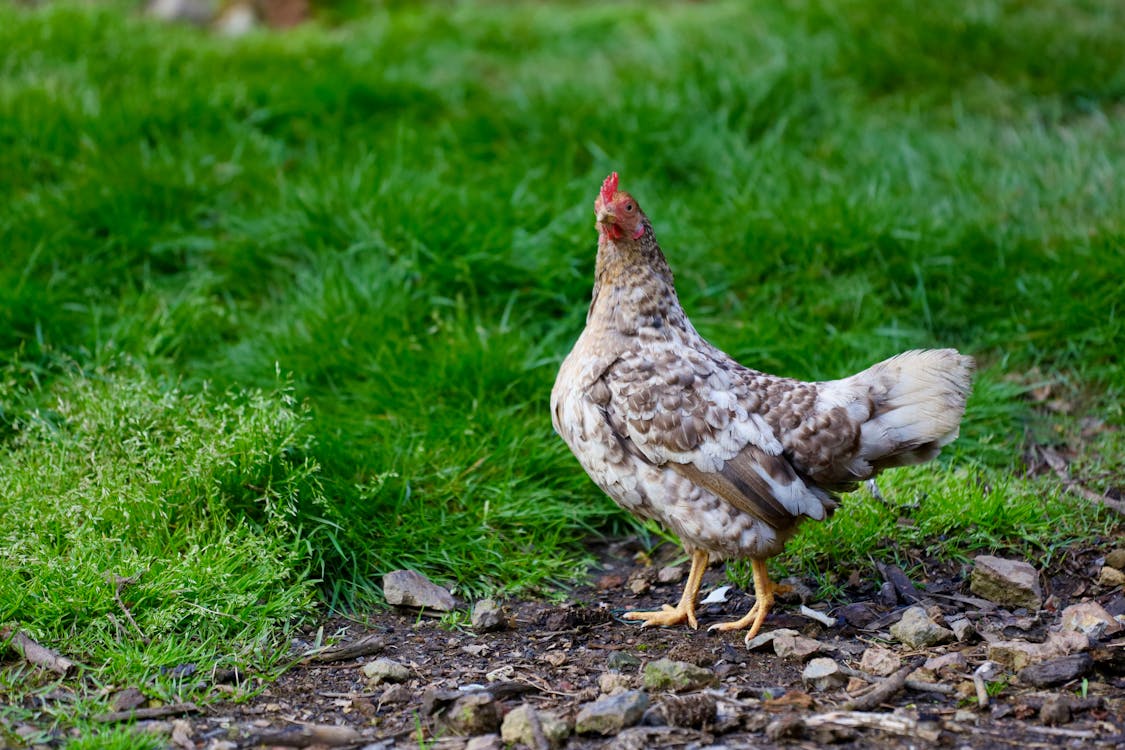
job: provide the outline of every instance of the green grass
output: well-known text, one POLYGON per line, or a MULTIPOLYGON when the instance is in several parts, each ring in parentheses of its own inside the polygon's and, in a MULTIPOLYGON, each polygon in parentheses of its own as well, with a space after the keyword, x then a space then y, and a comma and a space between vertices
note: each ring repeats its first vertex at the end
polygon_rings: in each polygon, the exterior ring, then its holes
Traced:
POLYGON ((581 328, 594 262, 591 204, 603 175, 615 169, 652 216, 689 313, 702 333, 751 366, 804 378, 835 378, 905 348, 950 344, 977 355, 982 367, 960 442, 935 468, 894 472, 882 484, 896 509, 883 509, 857 492, 830 524, 808 525, 782 563, 802 571, 895 556, 898 545, 964 555, 975 549, 1033 550, 1044 556, 1115 527, 1044 477, 1022 477, 1026 436, 1075 446, 1075 470, 1098 491, 1121 485, 1125 248, 1125 47, 1125 5, 1091 2, 791 2, 393 5, 340 25, 229 39, 149 22, 118 7, 0 8, 0 360, 4 367, 0 419, 0 618, 74 655, 101 681, 139 682, 180 663, 267 663, 314 602, 363 608, 377 602, 380 573, 413 566, 471 596, 487 591, 546 590, 583 572, 583 538, 629 524, 587 480, 550 428, 546 399, 558 364, 581 328), (1071 416, 1041 417, 1023 394, 1046 380, 1076 406, 1071 416), (126 621, 105 576, 144 573, 121 594, 149 645, 123 646, 126 621), (1096 414, 1109 429, 1081 439, 1079 419, 1096 414))

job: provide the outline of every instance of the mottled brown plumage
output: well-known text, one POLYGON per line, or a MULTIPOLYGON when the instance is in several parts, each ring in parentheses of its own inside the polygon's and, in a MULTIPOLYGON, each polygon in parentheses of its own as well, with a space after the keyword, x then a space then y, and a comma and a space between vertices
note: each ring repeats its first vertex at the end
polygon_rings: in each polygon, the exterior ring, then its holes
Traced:
POLYGON ((755 575, 756 605, 744 619, 715 626, 724 629, 750 627, 749 639, 760 627, 774 595, 763 561, 779 552, 804 518, 824 519, 837 507, 838 495, 885 468, 927 461, 956 437, 970 386, 973 361, 951 349, 908 351, 843 380, 812 383, 774 376, 744 367, 700 337, 679 305, 671 272, 646 216, 630 194, 618 190, 616 173, 606 179, 595 203, 599 239, 594 289, 585 329, 559 371, 551 399, 553 424, 593 480, 618 503, 635 515, 656 520, 679 537, 692 559, 692 571, 679 604, 657 612, 632 612, 626 616, 650 624, 695 623, 694 605, 703 571, 711 559, 751 558, 755 575))

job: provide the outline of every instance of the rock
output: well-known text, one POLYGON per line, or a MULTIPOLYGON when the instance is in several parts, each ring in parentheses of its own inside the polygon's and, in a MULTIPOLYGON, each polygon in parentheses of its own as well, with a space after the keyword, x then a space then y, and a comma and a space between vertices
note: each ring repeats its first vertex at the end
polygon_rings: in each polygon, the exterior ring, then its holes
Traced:
POLYGON ((903 614, 901 620, 890 627, 891 634, 901 642, 913 648, 924 648, 951 641, 955 638, 954 633, 950 630, 937 625, 930 617, 923 606, 914 606, 907 609, 903 614))
POLYGON ((1036 569, 1026 562, 1010 560, 986 555, 976 556, 971 577, 970 588, 973 593, 987 600, 1001 605, 1015 607, 1025 607, 1031 610, 1037 610, 1042 606, 1043 597, 1036 569))
POLYGON ((661 659, 646 664, 643 671, 643 685, 648 690, 669 690, 675 692, 695 690, 705 687, 717 687, 718 679, 712 671, 687 662, 661 659))
POLYGON ((943 677, 948 677, 963 673, 967 671, 968 667, 967 661, 962 653, 957 651, 954 651, 949 653, 929 658, 924 664, 923 668, 943 677))
POLYGON ((776 655, 783 658, 793 657, 799 660, 803 660, 823 649, 823 644, 816 640, 802 636, 782 634, 773 638, 773 646, 776 655))
POLYGON ((443 715, 443 721, 454 733, 466 735, 476 735, 496 733, 500 726, 501 716, 500 706, 488 692, 472 692, 457 698, 443 715))
POLYGON ((364 675, 376 685, 383 683, 402 683, 411 677, 411 671, 405 666, 389 658, 380 657, 364 665, 361 670, 364 675))
POLYGON ((888 676, 899 669, 902 665, 902 659, 892 651, 882 646, 872 646, 865 650, 860 660, 859 669, 877 676, 888 676))
POLYGON ((786 628, 781 628, 760 634, 746 643, 746 648, 751 651, 760 649, 771 644, 776 637, 783 635, 794 637, 800 635, 798 631, 786 628))
POLYGON ((1046 699, 1040 709, 1039 716, 1041 722, 1045 725, 1052 726, 1062 724, 1069 723, 1071 719, 1071 711, 1069 701, 1067 697, 1062 695, 1054 695, 1046 699))
POLYGON ((469 739, 465 746, 464 750, 504 750, 504 745, 499 735, 495 734, 486 734, 469 739))
POLYGON ((657 574, 657 581, 662 584, 668 584, 677 583, 683 580, 686 574, 683 565, 671 565, 660 569, 657 574))
POLYGON ((633 690, 585 704, 580 709, 575 720, 575 732, 581 734, 599 734, 604 736, 615 735, 623 729, 634 725, 640 720, 649 704, 649 700, 646 692, 633 690))
POLYGON ((534 722, 537 721, 543 736, 551 748, 561 747, 569 734, 569 727, 565 722, 553 713, 537 710, 528 704, 524 704, 512 710, 505 716, 501 725, 501 738, 509 745, 520 744, 533 748, 538 747, 535 737, 534 722))
POLYGON ((1106 565, 1120 571, 1125 571, 1125 548, 1117 548, 1106 555, 1105 560, 1106 565))
POLYGON ((1080 653, 1052 659, 1025 667, 1019 671, 1018 675, 1021 681, 1037 687, 1046 687, 1065 683, 1080 677, 1092 668, 1093 660, 1089 654, 1080 653))
POLYGON ((970 621, 966 617, 948 618, 947 623, 954 634, 958 642, 965 642, 977 634, 975 629, 970 621))
POLYGON ((1111 588, 1114 587, 1125 585, 1125 573, 1118 569, 1108 566, 1104 566, 1101 570, 1097 581, 1099 585, 1111 588))
POLYGON ((423 608, 443 612, 452 611, 456 605, 449 591, 433 583, 419 573, 409 570, 397 570, 386 574, 383 579, 383 591, 387 602, 391 605, 423 608))
POLYGON ((839 665, 832 658, 814 658, 808 663, 802 675, 802 679, 815 690, 824 691, 841 687, 847 682, 846 677, 840 669, 839 665))
POLYGON ((378 702, 383 705, 391 705, 409 702, 413 697, 413 693, 405 686, 401 684, 394 684, 387 688, 381 695, 378 702))
POLYGON ((623 671, 634 669, 640 665, 640 659, 632 654, 624 651, 612 651, 607 658, 606 663, 608 668, 612 670, 623 671))
POLYGON ((1080 632, 1093 639, 1100 639, 1104 636, 1119 632, 1123 628, 1101 605, 1094 601, 1088 601, 1072 605, 1063 610, 1061 618, 1061 629, 1080 632))
POLYGON ((700 727, 704 725, 713 723, 717 714, 717 702, 714 696, 703 693, 684 696, 667 696, 660 702, 659 709, 666 724, 675 727, 700 727))
POLYGON ((1018 671, 1032 664, 1041 662, 1054 658, 1084 651, 1089 648, 1089 640, 1084 634, 1068 631, 1057 633, 1050 633, 1047 640, 1042 643, 1033 643, 1021 640, 999 641, 989 644, 988 659, 997 663, 1011 671, 1018 671))
POLYGON ((632 678, 618 672, 607 672, 600 675, 598 683, 600 690, 603 695, 615 695, 632 689, 632 678))
POLYGON ((491 598, 486 598, 477 601, 473 607, 471 615, 471 627, 477 631, 486 632, 504 629, 507 625, 507 620, 499 604, 491 598))

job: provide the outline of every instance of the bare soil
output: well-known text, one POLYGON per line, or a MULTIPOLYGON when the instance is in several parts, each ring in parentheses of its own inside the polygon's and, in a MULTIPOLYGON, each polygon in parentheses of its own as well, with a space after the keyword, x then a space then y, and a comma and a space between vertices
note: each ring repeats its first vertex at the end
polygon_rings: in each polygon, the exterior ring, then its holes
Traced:
MULTIPOLYGON (((705 692, 718 704, 716 715, 681 727, 668 727, 659 707, 651 709, 641 725, 610 736, 570 735, 566 748, 640 747, 729 748, 819 747, 830 743, 838 747, 1125 747, 1125 637, 1114 635, 1093 647, 1094 666, 1080 680, 1036 689, 1009 672, 992 680, 990 706, 980 707, 972 690, 971 671, 987 659, 988 641, 977 637, 924 650, 911 650, 888 638, 887 628, 910 603, 892 599, 876 576, 851 575, 841 602, 813 605, 838 617, 838 625, 830 628, 799 614, 795 596, 778 604, 766 623, 766 629, 791 628, 822 643, 820 654, 855 668, 865 648, 880 642, 907 660, 961 651, 966 666, 935 676, 952 694, 902 689, 866 713, 905 719, 904 728, 809 727, 804 720, 838 709, 852 695, 846 688, 818 692, 802 682, 802 660, 776 656, 770 648, 749 652, 740 633, 708 632, 706 625, 742 616, 753 599, 735 590, 727 602, 700 608, 700 628, 643 629, 619 618, 625 610, 654 608, 678 599, 681 582, 659 583, 656 574, 677 551, 664 547, 656 560, 645 559, 633 542, 603 544, 597 552, 603 564, 591 584, 570 590, 563 602, 506 601, 507 627, 483 634, 413 612, 393 610, 368 614, 362 623, 337 618, 323 624, 321 633, 347 643, 375 634, 382 646, 378 654, 340 662, 298 665, 246 702, 211 705, 189 720, 192 746, 203 748, 255 747, 265 744, 307 745, 317 740, 293 734, 299 727, 341 725, 359 731, 351 745, 375 748, 422 747, 463 748, 469 740, 447 724, 450 699, 469 690, 489 689, 502 715, 524 702, 572 723, 581 706, 600 697, 602 675, 619 671, 628 687, 641 688, 643 665, 660 657, 686 661, 713 670, 719 686, 705 692), (360 668, 378 655, 408 666, 410 677, 400 684, 373 685, 360 668)), ((1043 641, 1066 605, 1085 599, 1096 599, 1113 614, 1125 612, 1121 589, 1101 589, 1095 582, 1110 542, 1074 552, 1057 559, 1041 577, 1047 604, 1039 614, 985 607, 968 591, 967 567, 924 561, 925 575, 913 581, 930 611, 941 616, 967 615, 979 631, 989 630, 996 637, 1043 641)), ((704 593, 726 583, 722 569, 715 567, 704 578, 704 593)), ((292 644, 297 654, 313 648, 316 628, 292 644)), ((648 691, 653 708, 675 700, 668 692, 648 691)))

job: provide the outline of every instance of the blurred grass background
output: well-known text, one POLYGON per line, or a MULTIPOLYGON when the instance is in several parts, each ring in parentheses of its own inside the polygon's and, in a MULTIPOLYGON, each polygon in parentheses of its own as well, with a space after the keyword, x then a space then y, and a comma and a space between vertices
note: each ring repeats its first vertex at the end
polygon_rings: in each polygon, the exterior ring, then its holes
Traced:
POLYGON ((0 617, 98 667, 106 679, 134 679, 186 661, 243 663, 275 652, 285 627, 322 605, 362 609, 378 602, 380 573, 405 565, 472 595, 550 589, 583 574, 585 538, 632 528, 588 480, 551 430, 546 401, 557 367, 582 327, 595 260, 591 205, 603 176, 614 169, 647 209, 676 274, 682 302, 703 334, 750 366, 801 378, 836 378, 908 347, 959 346, 982 364, 961 439, 937 467, 887 475, 888 509, 857 492, 831 523, 809 526, 777 564, 820 576, 913 546, 952 556, 976 549, 1031 549, 1048 559, 1073 542, 1114 531, 1114 521, 1064 494, 1054 476, 1026 476, 1023 456, 1028 439, 1064 446, 1095 492, 1121 487, 1125 252, 1125 5, 1087 0, 782 2, 458 3, 338 6, 301 28, 231 38, 145 19, 130 5, 0 6, 0 564, 0 617), (132 648, 109 580, 142 573, 127 599, 143 639, 132 648), (1043 412, 1025 394, 1047 388, 1058 408, 1043 412))

